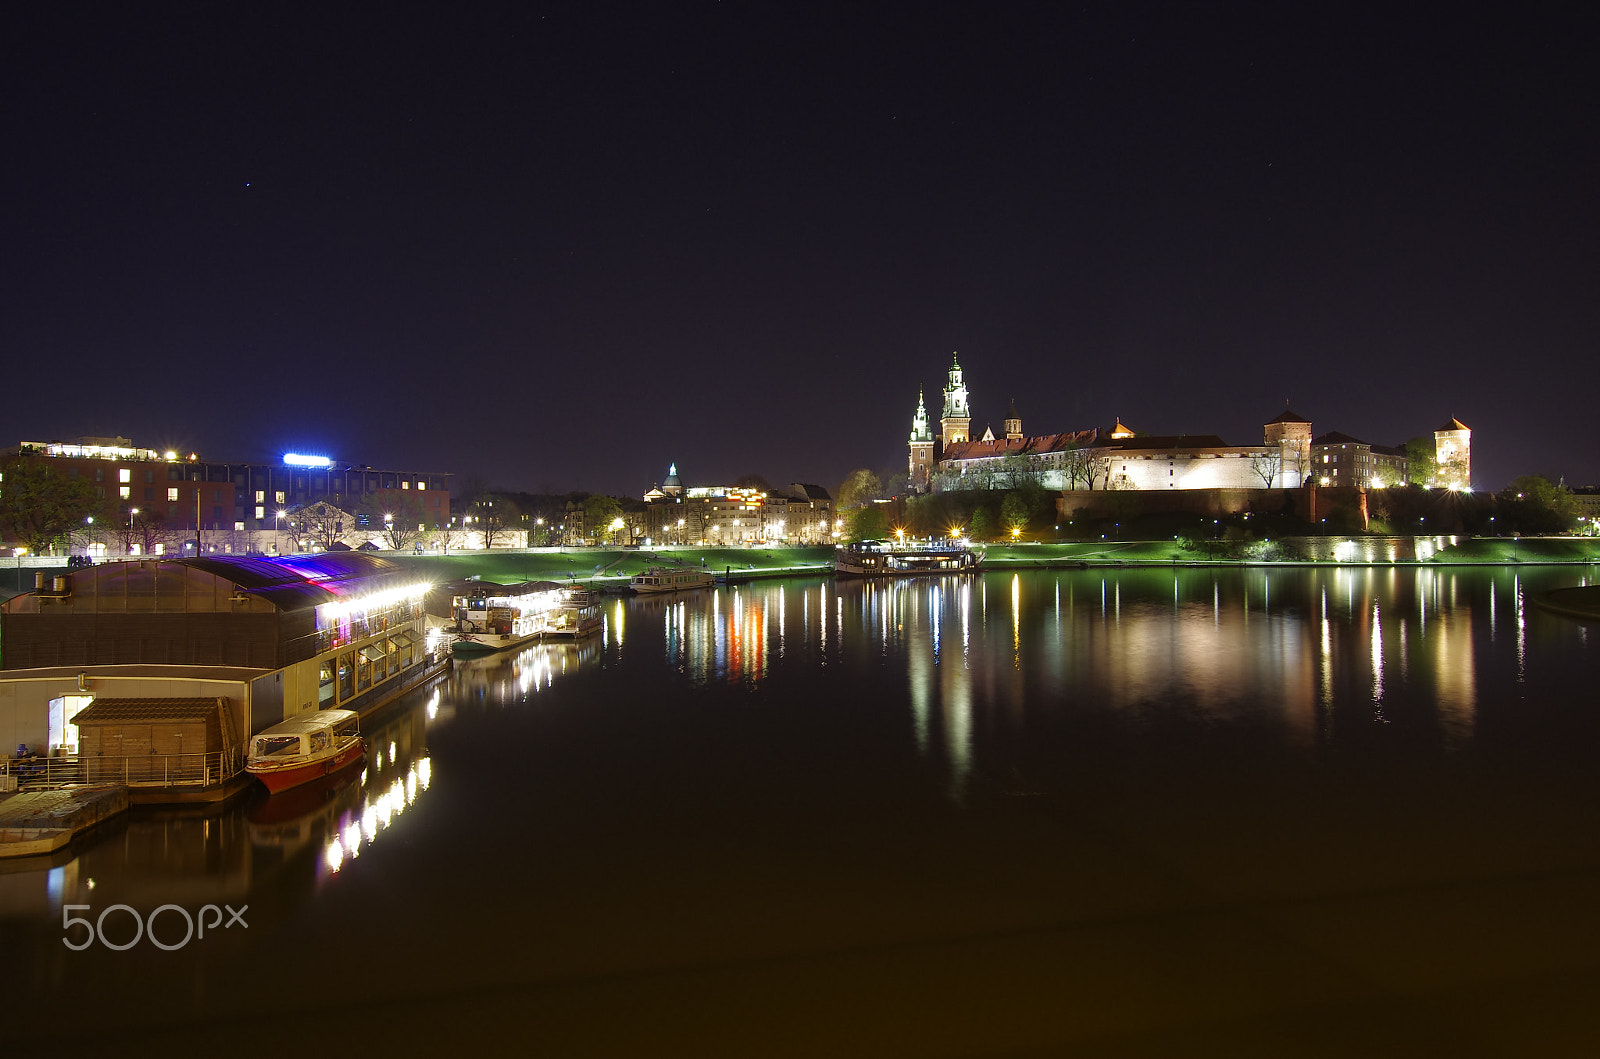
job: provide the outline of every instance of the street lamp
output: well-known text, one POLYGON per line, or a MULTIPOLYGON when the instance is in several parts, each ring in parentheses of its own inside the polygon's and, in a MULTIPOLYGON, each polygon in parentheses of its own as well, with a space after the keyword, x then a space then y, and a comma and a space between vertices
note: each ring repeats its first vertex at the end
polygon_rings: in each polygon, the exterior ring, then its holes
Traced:
POLYGON ((135 524, 135 519, 139 512, 139 508, 135 507, 129 509, 128 528, 129 532, 125 548, 125 554, 137 554, 138 545, 135 544, 133 539, 135 524))

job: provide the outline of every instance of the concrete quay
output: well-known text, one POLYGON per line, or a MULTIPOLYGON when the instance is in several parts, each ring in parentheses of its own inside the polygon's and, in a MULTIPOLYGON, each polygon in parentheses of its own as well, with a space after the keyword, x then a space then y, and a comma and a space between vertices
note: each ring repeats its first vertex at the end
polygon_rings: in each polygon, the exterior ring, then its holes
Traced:
POLYGON ((119 785, 102 784, 43 791, 19 792, 0 799, 0 857, 25 856, 50 852, 66 844, 77 834, 127 810, 130 804, 129 789, 119 785))

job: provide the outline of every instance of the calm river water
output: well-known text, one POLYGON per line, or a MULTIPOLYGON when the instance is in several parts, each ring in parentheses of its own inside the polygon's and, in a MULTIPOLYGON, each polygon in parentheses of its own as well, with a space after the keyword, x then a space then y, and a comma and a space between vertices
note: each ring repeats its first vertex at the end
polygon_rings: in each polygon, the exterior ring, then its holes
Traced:
POLYGON ((876 585, 801 579, 608 604, 602 637, 466 663, 369 728, 369 769, 343 786, 201 813, 139 811, 49 862, 0 867, 0 928, 14 1025, 109 1047, 125 1040, 278 1055, 322 1042, 396 1050, 509 1044, 548 1055, 1058 1054, 1065 1046, 1117 1054, 1296 1054, 1309 1041, 1471 1054, 1595 1032, 1561 1020, 1566 998, 1594 987, 1600 938, 1600 812, 1593 775, 1600 721, 1595 692, 1600 630, 1535 610, 1529 592, 1585 582, 1593 569, 1304 568, 1281 570, 1037 570, 876 585), (76 952, 87 928, 63 929, 63 914, 99 920, 104 935, 76 952))

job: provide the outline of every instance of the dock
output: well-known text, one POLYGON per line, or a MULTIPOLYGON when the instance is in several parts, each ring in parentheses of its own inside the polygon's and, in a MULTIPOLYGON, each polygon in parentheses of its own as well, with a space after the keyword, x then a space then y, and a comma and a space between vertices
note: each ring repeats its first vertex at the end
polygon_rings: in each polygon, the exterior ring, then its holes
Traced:
POLYGON ((113 784, 97 784, 51 790, 21 792, 9 795, 0 801, 0 858, 26 856, 51 852, 70 842, 76 835, 127 810, 130 804, 129 788, 113 784))

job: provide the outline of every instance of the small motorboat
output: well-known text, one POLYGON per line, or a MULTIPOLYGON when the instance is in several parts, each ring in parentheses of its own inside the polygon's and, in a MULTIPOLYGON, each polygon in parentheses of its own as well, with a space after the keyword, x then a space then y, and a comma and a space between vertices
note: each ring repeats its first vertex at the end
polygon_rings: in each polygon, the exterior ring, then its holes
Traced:
POLYGON ((338 772, 364 760, 366 747, 359 733, 359 717, 354 711, 333 709, 305 713, 273 725, 251 738, 246 770, 263 782, 270 792, 277 793, 338 772))

